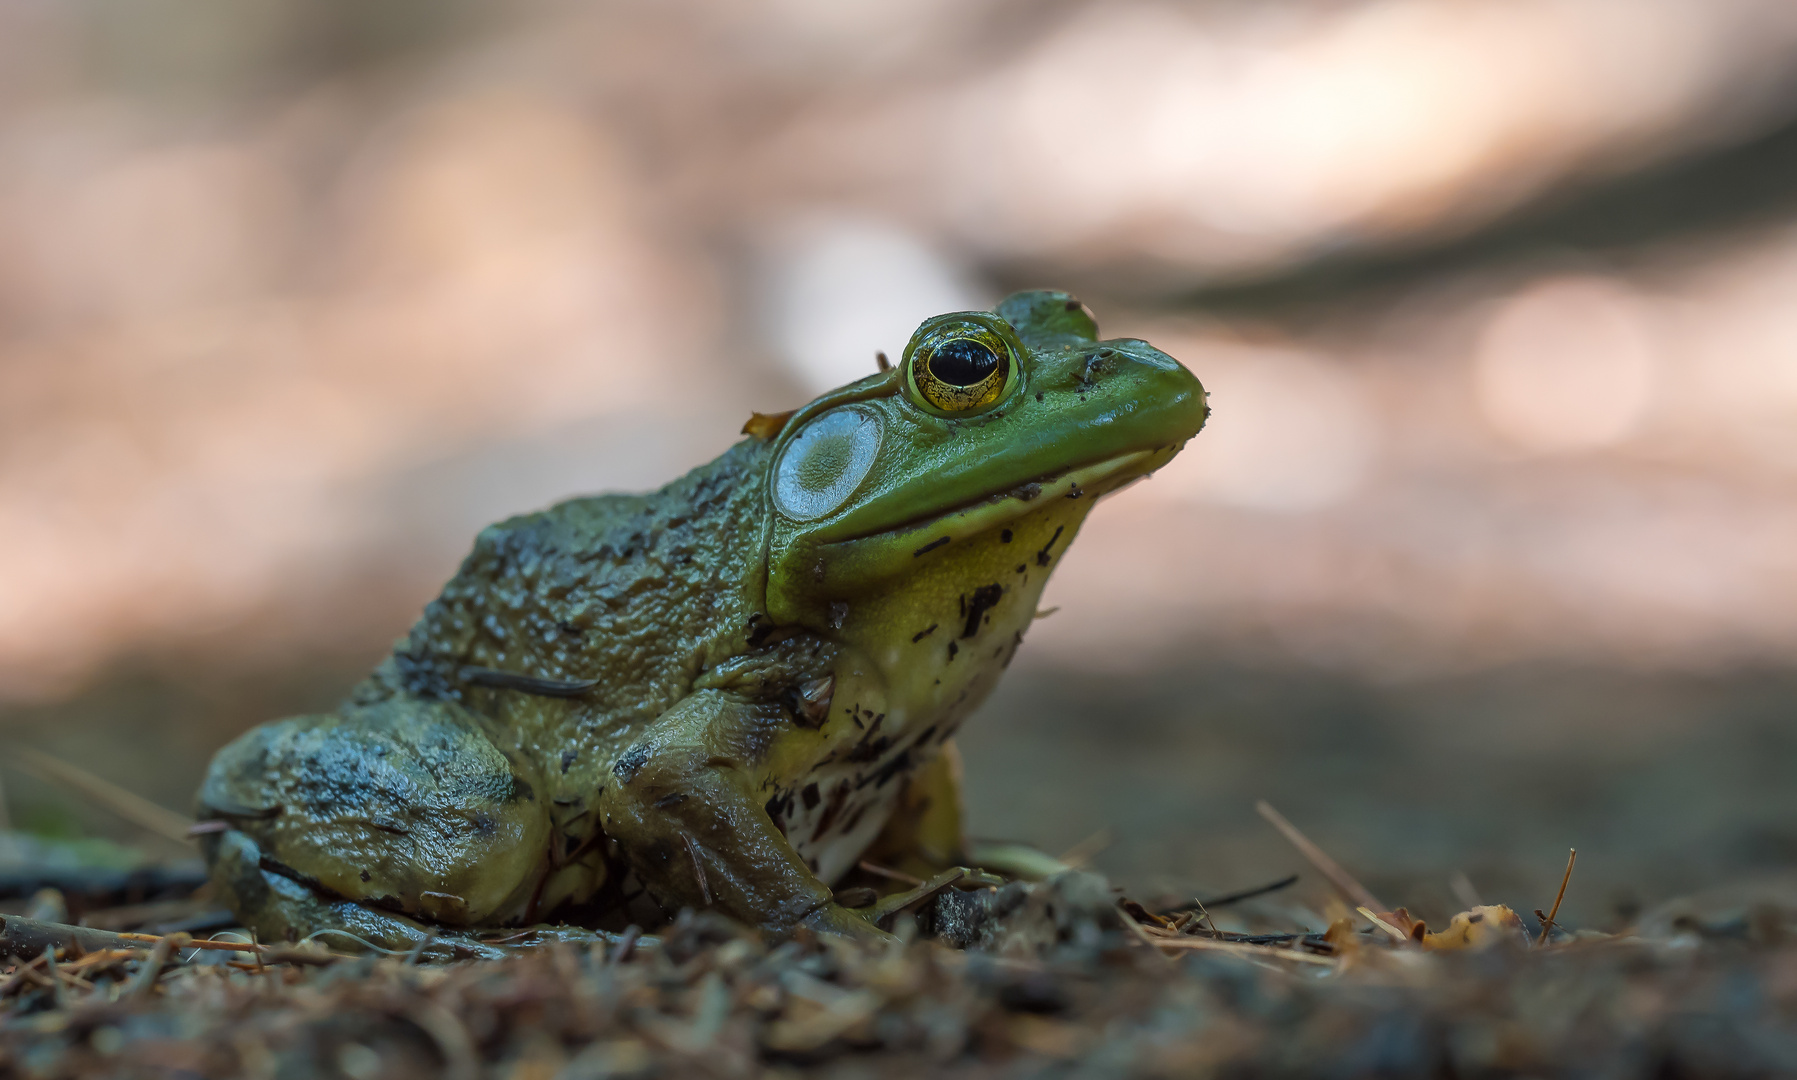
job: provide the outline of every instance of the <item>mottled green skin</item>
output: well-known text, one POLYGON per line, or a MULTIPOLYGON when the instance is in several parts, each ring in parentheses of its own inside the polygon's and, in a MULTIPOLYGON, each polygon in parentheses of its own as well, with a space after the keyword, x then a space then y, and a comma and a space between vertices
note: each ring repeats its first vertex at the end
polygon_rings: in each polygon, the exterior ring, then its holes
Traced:
POLYGON ((1019 369, 1011 393, 980 415, 942 415, 908 396, 903 365, 817 399, 769 439, 751 438, 652 495, 580 498, 485 529, 462 567, 395 651, 335 713, 263 724, 218 752, 199 798, 202 815, 229 826, 205 842, 220 896, 268 939, 342 928, 378 945, 406 947, 431 923, 453 932, 555 920, 614 927, 686 906, 711 906, 779 933, 800 925, 855 935, 877 934, 864 917, 833 902, 830 886, 872 842, 913 845, 926 827, 936 843, 926 864, 959 856, 942 749, 1013 657, 1049 574, 1097 496, 1164 464, 1205 421, 1204 390, 1180 365, 1139 341, 1098 342, 1088 314, 1064 293, 1027 293, 1008 299, 999 314, 946 316, 924 323, 912 348, 945 320, 984 318, 1012 343, 1019 369), (791 441, 818 417, 846 408, 882 434, 866 475, 833 511, 802 521, 783 514, 769 493, 791 441))

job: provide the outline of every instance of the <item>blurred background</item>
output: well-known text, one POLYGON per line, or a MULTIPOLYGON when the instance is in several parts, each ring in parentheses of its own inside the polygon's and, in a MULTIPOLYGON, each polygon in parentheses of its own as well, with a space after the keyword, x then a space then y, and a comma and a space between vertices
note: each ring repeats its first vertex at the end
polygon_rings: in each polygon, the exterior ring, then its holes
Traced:
MULTIPOLYGON (((779 411, 868 371, 925 317, 1040 285, 1077 291, 1112 336, 1143 336, 1184 361, 1213 391, 1214 421, 1172 466, 1097 512, 1050 586, 1046 618, 964 742, 974 832, 1085 851, 1138 895, 1228 892, 1300 867, 1251 806, 1265 796, 1386 897, 1438 919, 1456 909, 1451 874, 1524 911, 1550 902, 1569 845, 1582 849, 1569 918, 1604 927, 1671 895, 1797 864, 1797 8, 1784 0, 1215 0, 1209 2, 689 0, 477 4, 463 0, 0 0, 0 745, 39 747, 183 811, 213 749, 257 721, 336 702, 406 628, 487 522, 576 493, 653 487, 724 450, 751 409, 779 411)), ((56 787, 0 769, 18 828, 161 844, 56 787)))

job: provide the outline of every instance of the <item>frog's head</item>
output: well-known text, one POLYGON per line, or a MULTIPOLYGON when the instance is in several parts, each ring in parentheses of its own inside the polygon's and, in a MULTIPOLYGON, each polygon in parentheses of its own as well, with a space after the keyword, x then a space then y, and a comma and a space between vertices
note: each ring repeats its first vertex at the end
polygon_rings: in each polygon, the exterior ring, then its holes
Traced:
POLYGON ((1022 536, 1030 523, 1057 528, 1055 558, 1096 498, 1165 465, 1204 424, 1208 412, 1204 388, 1179 362, 1138 339, 1097 340, 1097 325, 1081 303, 1063 292, 1015 293, 992 312, 961 312, 934 317, 920 325, 896 366, 825 395, 796 412, 775 437, 768 484, 772 515, 767 606, 773 624, 838 630, 851 607, 972 558, 982 538, 1022 536))

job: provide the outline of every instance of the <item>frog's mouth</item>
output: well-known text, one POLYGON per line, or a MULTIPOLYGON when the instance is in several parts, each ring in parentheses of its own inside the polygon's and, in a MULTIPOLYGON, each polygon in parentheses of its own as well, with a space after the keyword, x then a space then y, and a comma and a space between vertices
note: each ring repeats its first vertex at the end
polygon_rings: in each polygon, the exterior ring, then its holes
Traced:
POLYGON ((922 556, 962 540, 988 532, 1044 507, 1053 499, 1096 500, 1148 475, 1172 459, 1183 444, 1177 443, 1146 450, 1133 451, 1043 475, 969 504, 861 536, 839 540, 830 546, 855 544, 877 537, 897 540, 914 535, 917 545, 913 556, 922 556))

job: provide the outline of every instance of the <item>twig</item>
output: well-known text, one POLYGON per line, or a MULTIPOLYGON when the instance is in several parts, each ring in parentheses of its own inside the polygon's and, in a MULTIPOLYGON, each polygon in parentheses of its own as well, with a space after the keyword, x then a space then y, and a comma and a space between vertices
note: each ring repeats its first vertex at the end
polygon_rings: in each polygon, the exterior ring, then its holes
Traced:
MULTIPOLYGON (((281 950, 277 947, 249 943, 206 939, 188 940, 182 947, 203 950, 243 952, 262 952, 272 956, 281 950)), ((153 945, 171 937, 186 936, 178 934, 163 936, 133 933, 121 933, 115 936, 127 941, 147 943, 153 945)), ((344 954, 330 954, 344 959, 344 954)))
MULTIPOLYGON (((1328 952, 1334 949, 1328 942, 1325 934, 1313 933, 1289 933, 1249 934, 1219 931, 1216 940, 1253 945, 1289 945, 1296 942, 1328 952)), ((1149 925, 1143 927, 1152 936, 1182 939, 1190 935, 1172 927, 1157 927, 1149 925)))
POLYGON ((1548 942, 1558 912, 1564 897, 1576 859, 1577 851, 1569 848, 1569 857, 1556 898, 1542 924, 1541 933, 1536 943, 1536 947, 1542 947, 1548 942))
POLYGON ((881 898, 868 915, 869 921, 882 928, 899 913, 923 903, 967 876, 967 869, 956 867, 939 873, 927 881, 906 891, 881 898))
POLYGON ((1200 909, 1205 911, 1231 905, 1285 889, 1297 883, 1300 879, 1300 874, 1294 873, 1277 881, 1264 885, 1227 894, 1207 900, 1194 899, 1193 903, 1200 909))
POLYGON ((1167 949, 1206 950, 1232 953, 1244 957, 1267 959, 1284 959, 1328 966, 1333 966, 1337 963, 1333 958, 1298 952, 1293 949, 1256 945, 1198 937, 1153 940, 1155 946, 1167 949))
POLYGON ((85 954, 78 959, 65 962, 60 967, 65 971, 84 971, 91 968, 106 968, 122 960, 137 957, 143 952, 138 949, 109 949, 85 954))
POLYGON ((0 915, 0 958, 11 957, 22 959, 40 956, 45 949, 77 949, 84 953, 123 949, 141 952, 171 940, 180 940, 179 948, 202 950, 250 953, 274 963, 317 963, 354 958, 342 953, 310 952, 284 947, 273 947, 252 942, 192 939, 186 934, 159 935, 140 933, 121 933, 0 915))
MULTIPOLYGON (((1152 937, 1142 925, 1126 911, 1119 907, 1118 913, 1122 922, 1139 940, 1153 948, 1162 945, 1164 940, 1152 937)), ((1163 959, 1171 962, 1173 958, 1164 953, 1158 953, 1163 959)))
POLYGON ((1107 827, 1095 832, 1064 852, 1058 857, 1058 861, 1070 868, 1077 868, 1083 865, 1110 846, 1113 840, 1113 831, 1107 827))
POLYGON ((640 926, 632 923, 619 935, 616 946, 609 960, 611 965, 620 965, 627 961, 635 950, 636 945, 643 932, 640 926))
POLYGON ((29 982, 41 987, 50 985, 49 980, 35 970, 38 965, 46 963, 49 953, 48 949, 44 954, 30 961, 20 964, 4 984, 0 984, 0 999, 9 996, 23 984, 29 982))
POLYGON ((866 872, 912 886, 923 885, 923 880, 907 873, 882 866, 863 860, 858 863, 859 868, 866 872))
POLYGON ((67 996, 63 985, 64 981, 63 975, 57 964, 54 949, 47 949, 44 954, 46 970, 51 983, 52 1000, 57 1009, 65 1008, 67 1004, 67 996))
POLYGON ((143 998, 150 995, 164 967, 177 948, 184 946, 188 942, 180 940, 188 935, 174 935, 158 940, 125 995, 135 998, 143 998))
POLYGON ((1209 922, 1210 932, 1213 937, 1217 937, 1220 933, 1204 902, 1198 901, 1198 909, 1202 922, 1209 922))
POLYGON ((430 926, 425 934, 419 939, 408 953, 403 963, 407 966, 413 966, 417 965, 430 944, 434 941, 437 935, 437 928, 430 926))
POLYGON ((89 980, 68 970, 66 965, 56 964, 57 975, 60 981, 83 990, 92 991, 95 985, 89 980))
POLYGON ((1365 907, 1376 911, 1389 910, 1367 889, 1311 841, 1266 801, 1262 800, 1256 803, 1256 811, 1280 832, 1345 898, 1358 907, 1365 907))
MULTIPOLYGON (((85 953, 107 949, 140 947, 136 941, 114 932, 27 919, 21 916, 0 916, 0 958, 11 957, 22 959, 38 957, 47 949, 78 947, 85 953)), ((161 938, 146 935, 131 936, 153 943, 161 938)))
POLYGON ((195 824, 191 819, 159 805, 75 765, 29 747, 15 747, 12 761, 39 778, 74 789, 141 828, 181 844, 187 844, 189 831, 195 824))

